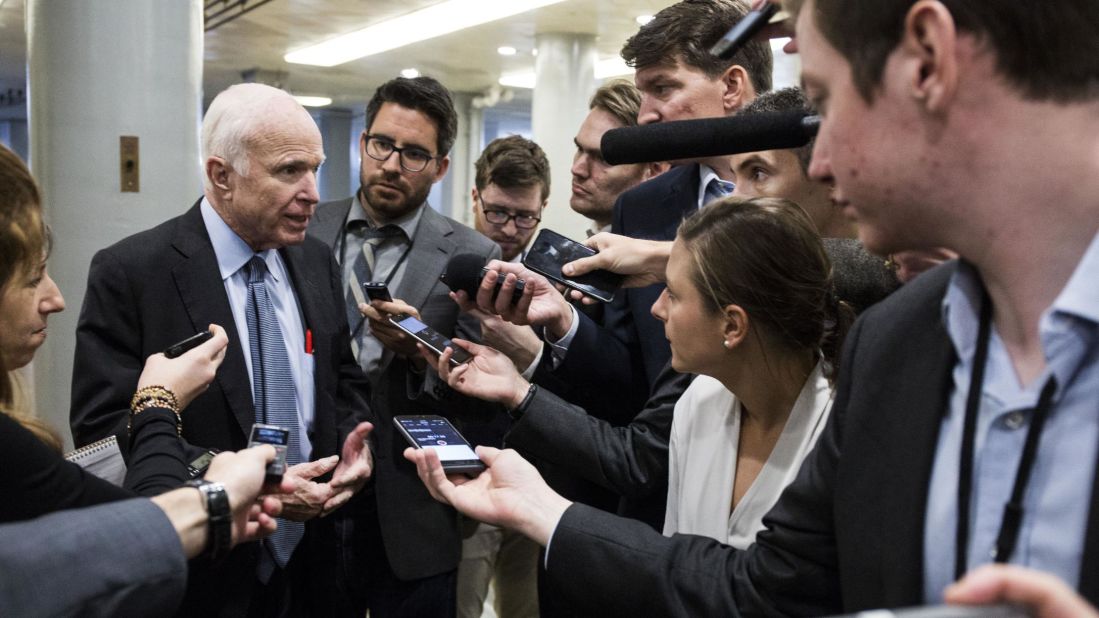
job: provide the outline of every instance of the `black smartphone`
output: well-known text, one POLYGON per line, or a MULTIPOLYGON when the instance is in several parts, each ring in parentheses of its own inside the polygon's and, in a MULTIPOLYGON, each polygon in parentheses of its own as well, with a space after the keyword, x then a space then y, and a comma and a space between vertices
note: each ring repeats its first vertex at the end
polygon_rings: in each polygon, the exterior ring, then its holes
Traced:
POLYGON ((485 466, 479 459, 471 446, 451 423, 445 417, 434 415, 398 415, 393 418, 394 424, 407 441, 415 448, 431 448, 435 449, 446 472, 453 473, 477 474, 484 470, 485 466))
POLYGON ((436 331, 414 317, 407 315, 390 316, 390 322, 436 353, 441 355, 446 348, 450 347, 453 351, 450 361, 452 365, 457 366, 470 360, 472 356, 463 349, 453 344, 451 340, 436 331))
POLYGON ((610 302, 625 276, 604 270, 598 270, 573 278, 567 278, 560 272, 563 265, 578 259, 595 255, 597 251, 548 229, 541 229, 521 263, 528 268, 548 278, 603 302, 610 302))
POLYGON ((187 464, 188 472, 192 479, 202 477, 208 468, 212 459, 216 456, 217 452, 212 450, 207 450, 187 464))
POLYGON ((208 330, 204 330, 193 335, 165 349, 163 353, 167 358, 171 359, 176 358, 207 341, 213 337, 213 333, 208 330))
POLYGON ((276 459, 266 465, 265 484, 280 483, 286 469, 287 449, 289 444, 290 430, 279 426, 255 423, 252 427, 248 448, 265 444, 272 445, 276 451, 276 459))
POLYGON ((362 284, 364 292, 369 301, 379 300, 388 302, 393 300, 391 295, 385 282, 367 282, 362 284))

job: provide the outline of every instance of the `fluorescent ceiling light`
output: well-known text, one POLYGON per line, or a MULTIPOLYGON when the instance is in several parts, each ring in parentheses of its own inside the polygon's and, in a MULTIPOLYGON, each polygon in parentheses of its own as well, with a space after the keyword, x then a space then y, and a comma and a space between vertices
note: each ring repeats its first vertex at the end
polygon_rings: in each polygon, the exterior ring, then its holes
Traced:
POLYGON ((536 77, 534 71, 522 71, 524 72, 505 73, 499 78, 498 83, 503 86, 528 89, 532 89, 535 87, 536 77))
POLYGON ((316 96, 306 96, 294 95, 294 99, 303 106, 310 107, 321 107, 329 105, 332 103, 332 99, 328 97, 316 96))
POLYGON ((517 54, 516 48, 509 46, 502 46, 497 49, 498 54, 505 56, 513 56, 517 54))
MULTIPOLYGON (((594 78, 600 80, 614 77, 632 75, 635 70, 627 65, 620 57, 610 57, 596 62, 594 69, 594 78)), ((517 88, 534 89, 536 82, 536 76, 534 71, 527 70, 502 74, 498 81, 500 85, 517 88)))
POLYGON ((285 62, 323 66, 333 66, 414 43, 494 21, 560 2, 565 0, 450 0, 331 39, 322 43, 288 53, 284 57, 285 62))
POLYGON ((631 75, 634 73, 634 69, 628 66, 620 56, 616 56, 597 61, 595 66, 594 75, 596 79, 604 79, 612 77, 631 75))
POLYGON ((414 79, 420 76, 422 74, 415 68, 406 68, 401 71, 400 74, 403 77, 409 79, 414 79))
POLYGON ((646 25, 654 19, 654 15, 640 15, 635 18, 636 23, 642 26, 646 25))

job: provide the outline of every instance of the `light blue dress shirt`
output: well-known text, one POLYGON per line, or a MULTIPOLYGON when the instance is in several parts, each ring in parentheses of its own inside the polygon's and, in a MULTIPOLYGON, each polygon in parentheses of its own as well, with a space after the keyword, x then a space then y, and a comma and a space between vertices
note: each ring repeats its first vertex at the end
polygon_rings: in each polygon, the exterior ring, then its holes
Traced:
MULTIPOLYGON (((1074 587, 1078 583, 1099 440, 1099 259, 1099 235, 1092 242, 1064 289, 1039 320, 1039 334, 1048 369, 1029 384, 1021 385, 1001 340, 993 327, 976 430, 967 569, 990 563, 1001 524, 1004 505, 1010 497, 1023 447, 1040 392, 1051 375, 1056 377, 1058 388, 1039 443, 1033 471, 1024 498, 1025 512, 1016 549, 1009 562, 1052 573, 1074 587)), ((977 339, 981 293, 976 270, 962 263, 950 284, 942 306, 944 322, 959 359, 952 374, 954 387, 941 429, 932 471, 924 531, 924 596, 927 603, 941 603, 943 590, 954 580, 959 462, 965 412, 977 339)))
POLYGON ((294 381, 302 461, 310 461, 312 446, 309 436, 313 426, 315 403, 314 362, 312 354, 305 352, 305 328, 295 291, 285 264, 276 249, 256 253, 228 226, 204 197, 200 209, 217 258, 220 273, 233 315, 239 341, 247 367, 250 383, 253 375, 249 335, 246 320, 246 311, 248 296, 247 275, 242 269, 254 255, 262 256, 269 270, 265 276, 265 284, 283 335, 294 381))

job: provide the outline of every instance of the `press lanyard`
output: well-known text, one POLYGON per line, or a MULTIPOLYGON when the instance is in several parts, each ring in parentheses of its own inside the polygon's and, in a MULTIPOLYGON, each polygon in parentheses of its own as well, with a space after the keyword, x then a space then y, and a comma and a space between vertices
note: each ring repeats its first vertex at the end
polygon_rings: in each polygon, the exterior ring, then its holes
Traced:
MULTIPOLYGON (((992 305, 986 290, 982 290, 979 330, 965 414, 959 471, 955 579, 959 579, 966 573, 969 533, 969 519, 977 419, 981 400, 992 327, 992 305)), ((1010 497, 1004 508, 1000 530, 997 537, 993 561, 999 563, 1007 562, 1015 551, 1024 513, 1023 503, 1027 485, 1034 467, 1039 440, 1057 387, 1055 377, 1051 375, 1042 389, 1027 435, 1010 497)))
MULTIPOLYGON (((408 244, 394 265, 390 268, 388 273, 384 280, 384 282, 387 287, 397 272, 412 250, 413 244, 413 239, 408 237, 408 244)), ((366 321, 366 317, 364 315, 355 327, 350 334, 352 339, 358 336, 366 321)), ((340 254, 342 258, 344 253, 347 234, 351 232, 345 232, 341 237, 341 243, 340 254)))

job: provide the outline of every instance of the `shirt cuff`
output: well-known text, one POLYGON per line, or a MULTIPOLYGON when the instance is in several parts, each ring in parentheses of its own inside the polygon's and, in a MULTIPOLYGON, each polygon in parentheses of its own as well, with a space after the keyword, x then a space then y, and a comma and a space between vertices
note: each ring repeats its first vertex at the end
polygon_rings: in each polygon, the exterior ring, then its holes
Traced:
POLYGON ((539 348, 539 349, 530 365, 525 370, 520 373, 522 377, 529 382, 531 382, 538 366, 539 366, 544 353, 545 347, 543 346, 539 348))
POLYGON ((577 333, 580 319, 577 309, 569 304, 572 319, 570 327, 567 333, 557 341, 553 341, 547 340, 551 350, 551 368, 556 370, 563 361, 574 338, 577 333))

